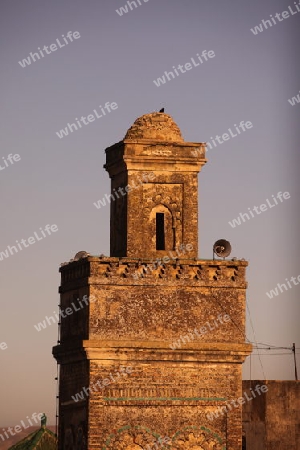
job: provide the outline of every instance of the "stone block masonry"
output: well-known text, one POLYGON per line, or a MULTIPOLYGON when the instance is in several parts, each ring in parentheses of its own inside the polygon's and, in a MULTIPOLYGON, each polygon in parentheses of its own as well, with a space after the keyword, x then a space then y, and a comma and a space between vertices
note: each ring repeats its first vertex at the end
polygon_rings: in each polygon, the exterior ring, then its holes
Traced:
POLYGON ((179 260, 161 264, 157 271, 147 272, 144 278, 133 281, 132 275, 148 264, 131 258, 108 258, 91 256, 61 267, 62 283, 60 289, 64 309, 89 286, 90 295, 95 299, 86 309, 75 314, 83 314, 79 321, 74 314, 64 319, 64 329, 72 330, 72 341, 64 331, 61 335, 61 344, 54 350, 62 361, 72 349, 73 365, 65 366, 61 376, 68 377, 69 388, 65 383, 61 409, 64 413, 65 423, 72 418, 68 401, 86 386, 93 385, 115 373, 121 365, 133 367, 132 374, 97 391, 89 392, 89 396, 76 402, 80 418, 87 407, 91 421, 89 427, 89 449, 94 450, 101 445, 108 450, 120 449, 121 442, 139 442, 144 446, 154 446, 158 436, 170 436, 174 443, 179 439, 193 439, 196 444, 213 442, 217 449, 224 449, 227 432, 236 450, 241 430, 239 423, 239 411, 232 410, 214 420, 213 425, 206 415, 241 396, 240 390, 241 364, 252 347, 244 343, 245 316, 243 310, 246 284, 244 277, 247 263, 243 261, 209 261, 179 260), (223 324, 203 336, 200 342, 193 341, 185 344, 183 349, 171 350, 169 344, 187 332, 187 328, 194 328, 225 311, 233 317, 234 322, 226 319, 223 324), (70 376, 85 353, 90 366, 82 366, 81 378, 70 376), (76 350, 75 342, 84 337, 81 349, 76 350), (193 433, 188 433, 183 423, 193 425, 193 433), (90 380, 83 384, 82 379, 90 380))
POLYGON ((264 395, 258 396, 252 401, 246 401, 243 405, 243 433, 247 450, 300 450, 300 381, 284 380, 285 381, 271 380, 243 380, 243 391, 251 398, 251 391, 255 391, 256 385, 266 385, 267 391, 264 395))
MULTIPOLYGON (((207 415, 242 396, 241 366, 253 347, 245 342, 245 321, 246 261, 204 260, 198 258, 198 173, 205 164, 205 144, 185 142, 177 125, 169 115, 162 113, 151 113, 138 118, 127 132, 123 140, 106 149, 106 169, 111 179, 111 192, 119 192, 120 187, 135 185, 142 175, 147 175, 147 180, 137 189, 133 189, 111 202, 111 217, 110 256, 91 256, 87 253, 80 259, 61 265, 61 308, 67 309, 74 299, 86 295, 96 300, 61 322, 60 344, 52 350, 60 366, 59 431, 59 450, 67 448, 82 448, 86 450, 119 450, 156 449, 163 438, 168 437, 171 443, 164 444, 173 449, 187 449, 241 450, 242 441, 242 425, 240 408, 233 408, 211 422, 207 415), (131 374, 105 386, 101 389, 87 391, 89 395, 79 400, 76 394, 82 391, 83 386, 97 386, 121 367, 133 367, 131 374), (190 331, 198 328, 200 324, 210 324, 209 332, 177 349, 170 349, 170 343, 176 342, 190 331), (154 180, 149 179, 149 173, 154 174, 154 180)), ((200 56, 212 57, 207 51, 200 56)))

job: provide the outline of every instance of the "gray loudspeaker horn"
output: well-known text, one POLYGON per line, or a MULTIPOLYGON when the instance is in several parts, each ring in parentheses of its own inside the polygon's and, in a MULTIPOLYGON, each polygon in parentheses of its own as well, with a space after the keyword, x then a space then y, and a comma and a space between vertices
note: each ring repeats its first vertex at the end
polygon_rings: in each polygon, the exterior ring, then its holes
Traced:
POLYGON ((216 241, 213 247, 213 251, 217 256, 225 258, 226 257, 230 255, 231 251, 231 246, 230 242, 224 239, 219 239, 221 240, 216 241))
POLYGON ((78 259, 84 258, 88 256, 90 256, 88 255, 90 254, 85 251, 81 251, 77 252, 74 258, 75 261, 80 260, 78 259))

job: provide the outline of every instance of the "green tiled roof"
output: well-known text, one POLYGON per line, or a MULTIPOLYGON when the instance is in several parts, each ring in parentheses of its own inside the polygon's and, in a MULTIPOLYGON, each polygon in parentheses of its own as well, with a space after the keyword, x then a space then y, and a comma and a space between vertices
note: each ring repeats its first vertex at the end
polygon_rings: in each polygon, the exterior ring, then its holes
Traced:
POLYGON ((25 438, 16 444, 9 448, 9 450, 57 450, 57 438, 53 432, 46 428, 46 416, 44 416, 41 421, 41 428, 30 434, 25 438))

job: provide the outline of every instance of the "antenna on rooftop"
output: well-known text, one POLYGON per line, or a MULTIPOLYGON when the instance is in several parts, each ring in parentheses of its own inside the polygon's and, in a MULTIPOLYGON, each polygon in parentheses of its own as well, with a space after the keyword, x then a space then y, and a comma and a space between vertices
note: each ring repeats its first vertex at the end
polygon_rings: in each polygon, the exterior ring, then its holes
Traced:
POLYGON ((293 351, 294 356, 295 372, 295 380, 298 381, 297 367, 296 358, 296 352, 295 343, 293 343, 292 351, 293 351))

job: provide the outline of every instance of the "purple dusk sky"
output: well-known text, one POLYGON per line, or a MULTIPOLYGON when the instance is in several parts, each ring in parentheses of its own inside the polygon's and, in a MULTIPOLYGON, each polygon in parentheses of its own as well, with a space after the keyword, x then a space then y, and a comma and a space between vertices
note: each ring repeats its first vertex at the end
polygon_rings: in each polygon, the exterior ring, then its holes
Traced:
MULTIPOLYGON (((22 250, 0 261, 1 286, 0 343, 1 384, 0 426, 15 426, 35 412, 46 412, 50 424, 55 422, 56 364, 51 353, 57 339, 57 324, 38 332, 33 326, 58 310, 59 264, 74 257, 77 250, 109 255, 109 205, 98 210, 93 204, 110 192, 110 180, 103 167, 106 147, 122 139, 137 117, 164 107, 179 126, 186 141, 211 143, 207 153, 208 161, 199 176, 199 258, 212 259, 212 244, 222 237, 232 242, 232 256, 248 260, 247 278, 248 284, 247 339, 290 349, 294 341, 300 349, 299 310, 300 285, 296 284, 300 273, 299 254, 299 166, 300 71, 299 58, 300 14, 292 0, 268 0, 260 1, 224 0, 217 2, 198 0, 142 0, 131 10, 125 0, 50 0, 10 0, 1 4, 1 33, 2 102, 0 167, 1 207, 0 254, 18 241, 22 250), (78 119, 100 111, 107 101, 119 107, 61 138, 56 134, 78 119), (179 74, 157 87, 158 78, 173 70, 173 65, 179 74), (35 231, 40 240, 25 248, 20 241, 34 235, 35 231), (198 65, 192 63, 205 51, 215 55, 198 65), (288 285, 271 298, 267 294, 279 283, 288 285), (228 223, 248 212, 249 218, 234 226, 228 223), (44 57, 29 56, 45 46, 44 57), (47 224, 57 226, 57 231, 44 232, 47 224), (243 121, 252 124, 243 131, 239 124, 243 121), (192 68, 182 71, 177 67, 190 63, 192 68), (289 193, 282 201, 277 196, 278 192, 289 193), (116 12, 126 4, 129 12, 116 12)), ((290 350, 262 351, 261 365, 255 349, 253 356, 244 363, 244 379, 294 379, 293 355, 290 350)))

